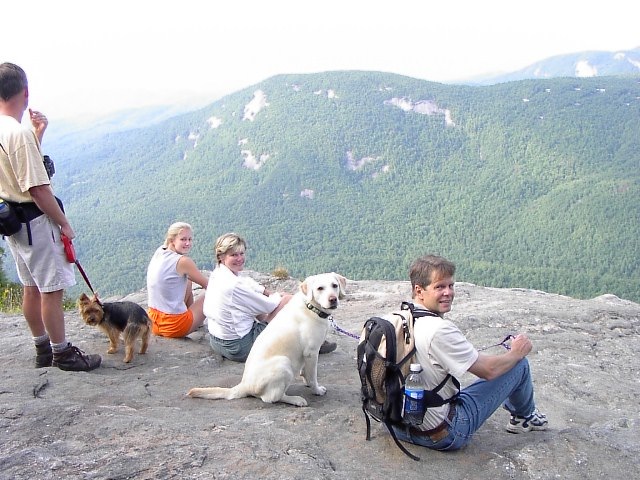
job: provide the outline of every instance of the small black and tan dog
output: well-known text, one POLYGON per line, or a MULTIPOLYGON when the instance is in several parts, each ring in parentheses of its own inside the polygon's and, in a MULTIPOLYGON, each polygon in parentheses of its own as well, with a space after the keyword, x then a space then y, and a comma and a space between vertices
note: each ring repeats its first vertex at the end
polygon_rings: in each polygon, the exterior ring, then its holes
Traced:
POLYGON ((151 329, 151 322, 145 310, 139 305, 131 301, 111 302, 102 303, 94 296, 90 299, 86 294, 82 293, 78 300, 78 307, 82 318, 87 325, 99 327, 108 337, 110 344, 107 353, 111 354, 117 352, 120 335, 122 332, 125 346, 125 353, 124 362, 129 363, 133 358, 136 339, 141 338, 140 354, 144 354, 147 350, 151 329))

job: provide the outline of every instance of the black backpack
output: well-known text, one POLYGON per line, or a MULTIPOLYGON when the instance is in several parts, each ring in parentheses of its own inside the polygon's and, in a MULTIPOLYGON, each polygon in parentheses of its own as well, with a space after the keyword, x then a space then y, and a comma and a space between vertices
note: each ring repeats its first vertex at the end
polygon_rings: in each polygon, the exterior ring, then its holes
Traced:
MULTIPOLYGON (((365 415, 367 430, 366 440, 370 440, 370 418, 385 425, 399 448, 412 459, 419 461, 419 457, 412 454, 400 443, 395 434, 392 426, 399 426, 406 429, 409 425, 403 419, 403 404, 405 379, 409 372, 409 368, 416 351, 414 339, 414 319, 426 316, 439 316, 435 313, 422 309, 415 309, 412 303, 402 302, 400 310, 381 317, 371 317, 365 322, 357 350, 357 365, 361 383, 361 392, 362 408, 365 415)), ((456 378, 449 375, 433 390, 424 392, 425 408, 440 406, 453 401, 457 396, 444 400, 437 394, 451 377, 459 390, 459 384, 456 378)))

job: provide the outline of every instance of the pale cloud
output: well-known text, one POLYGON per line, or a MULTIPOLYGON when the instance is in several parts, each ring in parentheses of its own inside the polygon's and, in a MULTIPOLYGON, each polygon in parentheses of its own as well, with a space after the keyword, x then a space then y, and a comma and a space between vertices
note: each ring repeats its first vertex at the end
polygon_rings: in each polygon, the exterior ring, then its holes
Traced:
POLYGON ((338 70, 383 71, 436 82, 449 82, 481 75, 518 70, 550 56, 590 50, 621 51, 640 46, 637 24, 640 13, 640 2, 609 0, 604 8, 593 8, 575 0, 539 0, 522 3, 509 0, 461 0, 457 2, 418 2, 414 0, 396 0, 391 7, 383 0, 324 0, 321 8, 313 9, 313 23, 307 9, 300 8, 298 0, 236 0, 232 2, 206 2, 199 0, 97 0, 89 2, 84 0, 3 2, 2 18, 24 19, 4 22, 0 30, 1 60, 20 64, 29 75, 31 105, 53 118, 84 113, 97 114, 149 105, 192 103, 201 106, 279 74, 311 73, 338 70), (416 24, 395 20, 410 13, 416 24))
POLYGON ((207 119, 207 123, 209 124, 211 129, 215 129, 219 127, 223 122, 222 119, 215 117, 209 117, 211 118, 207 119))
POLYGON ((405 97, 397 98, 399 97, 394 97, 383 102, 386 105, 392 105, 406 112, 414 112, 419 114, 431 116, 434 115, 443 115, 445 119, 445 124, 448 126, 456 126, 452 118, 450 110, 439 107, 435 101, 429 100, 421 100, 414 102, 409 98, 405 97))
POLYGON ((241 154, 244 160, 242 165, 246 168, 254 170, 259 170, 267 161, 271 156, 268 154, 261 154, 258 159, 250 150, 242 150, 241 154))
POLYGON ((351 150, 346 153, 347 167, 349 170, 356 171, 362 169, 366 165, 370 163, 374 162, 379 158, 370 156, 359 158, 355 158, 351 150))
POLYGON ((575 69, 575 75, 578 77, 592 77, 597 76, 597 68, 589 64, 585 59, 581 61, 577 62, 575 69))
POLYGON ((197 147, 199 138, 201 136, 196 132, 190 132, 187 139, 193 143, 193 147, 194 149, 197 147))
POLYGON ((257 114, 264 108, 269 105, 266 100, 266 94, 261 90, 257 90, 254 95, 251 101, 245 106, 243 120, 254 121, 257 114))
POLYGON ((315 194, 314 190, 310 189, 304 189, 300 192, 300 196, 304 198, 313 199, 315 195, 315 194))

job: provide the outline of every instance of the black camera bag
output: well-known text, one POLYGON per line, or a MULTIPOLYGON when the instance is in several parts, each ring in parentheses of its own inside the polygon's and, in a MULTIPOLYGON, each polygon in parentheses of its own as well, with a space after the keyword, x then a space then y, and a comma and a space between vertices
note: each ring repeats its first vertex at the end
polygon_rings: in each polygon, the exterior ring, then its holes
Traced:
POLYGON ((22 227, 22 223, 15 210, 10 203, 0 199, 0 235, 5 236, 10 236, 15 234, 20 231, 22 227))

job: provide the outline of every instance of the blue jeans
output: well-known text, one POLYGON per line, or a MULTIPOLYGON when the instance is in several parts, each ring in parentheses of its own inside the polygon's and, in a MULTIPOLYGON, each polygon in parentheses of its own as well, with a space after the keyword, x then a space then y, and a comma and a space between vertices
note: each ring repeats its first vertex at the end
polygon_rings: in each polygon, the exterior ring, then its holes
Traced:
POLYGON ((513 414, 524 417, 530 415, 535 410, 534 393, 529 364, 526 358, 516 364, 512 369, 496 379, 490 381, 480 380, 463 389, 460 393, 459 400, 450 408, 455 408, 455 414, 451 420, 444 420, 449 424, 447 436, 436 442, 431 441, 429 437, 415 436, 401 428, 393 428, 399 440, 437 450, 456 450, 468 445, 474 433, 501 405, 513 414))
POLYGON ((266 328, 266 324, 255 321, 250 332, 240 339, 228 340, 219 339, 211 335, 210 338, 210 345, 215 352, 230 360, 238 362, 245 362, 254 343, 259 334, 266 328))

